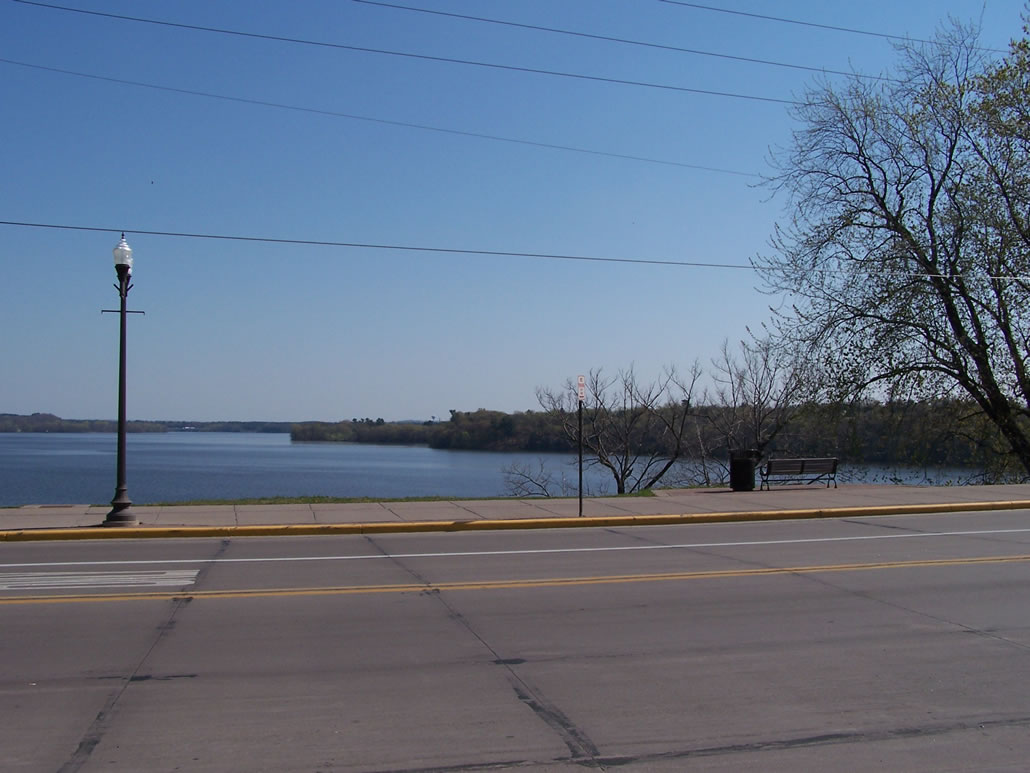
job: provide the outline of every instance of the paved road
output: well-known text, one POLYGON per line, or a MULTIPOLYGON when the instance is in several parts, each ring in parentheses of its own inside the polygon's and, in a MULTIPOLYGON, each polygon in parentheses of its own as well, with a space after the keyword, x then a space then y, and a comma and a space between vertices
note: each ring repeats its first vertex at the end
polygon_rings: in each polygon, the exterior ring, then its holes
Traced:
POLYGON ((606 529, 365 536, 0 544, 0 769, 7 771, 383 771, 616 769, 630 771, 729 770, 1024 770, 1030 751, 1030 512, 1008 512, 606 529))

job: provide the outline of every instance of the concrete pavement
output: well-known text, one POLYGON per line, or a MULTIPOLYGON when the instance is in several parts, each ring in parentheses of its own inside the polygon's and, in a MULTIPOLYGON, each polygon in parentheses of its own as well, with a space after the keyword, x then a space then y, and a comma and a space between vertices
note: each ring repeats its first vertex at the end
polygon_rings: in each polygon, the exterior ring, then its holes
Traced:
POLYGON ((605 497, 584 499, 583 518, 579 518, 577 498, 558 498, 268 505, 134 506, 140 527, 98 528, 110 507, 81 505, 39 505, 0 509, 0 541, 101 538, 233 536, 287 534, 363 533, 597 526, 852 516, 881 514, 1030 508, 1030 484, 940 487, 885 485, 844 485, 833 489, 818 485, 778 486, 769 491, 734 492, 728 489, 677 489, 657 491, 655 497, 605 497))

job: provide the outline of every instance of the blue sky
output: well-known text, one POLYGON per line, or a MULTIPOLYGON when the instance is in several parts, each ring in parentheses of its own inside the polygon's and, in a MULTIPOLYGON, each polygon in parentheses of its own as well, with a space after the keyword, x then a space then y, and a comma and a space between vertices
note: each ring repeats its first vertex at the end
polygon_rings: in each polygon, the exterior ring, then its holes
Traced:
MULTIPOLYGON (((770 297, 760 294, 750 269, 569 260, 159 236, 145 231, 746 266, 790 212, 751 176, 768 173, 769 149, 788 144, 793 124, 786 104, 236 36, 97 16, 0 0, 0 170, 0 221, 111 229, 98 231, 0 225, 0 320, 3 332, 0 413, 52 412, 68 418, 112 418, 116 413, 117 318, 99 311, 117 306, 111 251, 123 229, 136 257, 130 307, 147 311, 130 319, 128 414, 139 419, 319 420, 446 417, 449 409, 536 409, 534 391, 598 367, 612 371, 632 365, 647 380, 669 365, 708 364, 724 340, 737 341, 769 316, 770 297), (398 126, 383 120, 671 162, 658 163, 398 126)), ((785 100, 801 94, 814 73, 339 0, 184 0, 175 3, 65 0, 78 9, 335 44, 785 100)), ((896 56, 887 39, 647 0, 410 0, 401 5, 807 66, 879 74, 896 56)), ((720 8, 916 38, 930 37, 946 15, 982 23, 982 45, 1002 49, 1021 32, 1019 0, 868 0, 861 2, 710 0, 720 8)))

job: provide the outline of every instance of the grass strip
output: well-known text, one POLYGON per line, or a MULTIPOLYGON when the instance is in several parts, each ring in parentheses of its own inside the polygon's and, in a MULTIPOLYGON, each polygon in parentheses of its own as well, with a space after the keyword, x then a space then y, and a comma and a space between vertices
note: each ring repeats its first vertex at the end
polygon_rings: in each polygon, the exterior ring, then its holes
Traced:
MULTIPOLYGON (((239 499, 203 499, 183 501, 147 503, 135 503, 139 506, 160 506, 164 507, 187 506, 256 505, 329 504, 371 504, 385 502, 439 502, 462 501, 497 501, 527 499, 546 501, 547 497, 457 497, 439 496, 405 497, 396 498, 312 496, 292 497, 277 496, 239 499)), ((598 497, 590 495, 591 499, 605 498, 610 499, 650 497, 657 496, 650 489, 626 494, 598 497)), ((575 499, 575 497, 555 497, 552 499, 575 499)), ((106 505, 94 505, 100 507, 106 505)))

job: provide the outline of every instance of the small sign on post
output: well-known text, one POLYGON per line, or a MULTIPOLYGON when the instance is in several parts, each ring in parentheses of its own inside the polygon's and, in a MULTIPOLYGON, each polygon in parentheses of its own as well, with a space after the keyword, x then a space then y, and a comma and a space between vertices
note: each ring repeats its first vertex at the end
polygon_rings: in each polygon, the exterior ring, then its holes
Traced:
POLYGON ((579 375, 577 379, 578 413, 578 431, 577 435, 578 447, 578 511, 579 517, 583 517, 583 408, 585 400, 586 389, 585 382, 585 376, 579 375))

